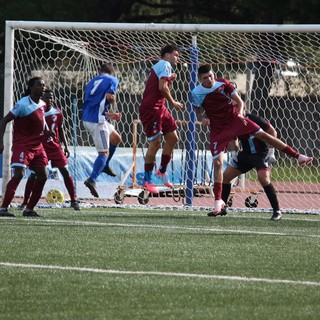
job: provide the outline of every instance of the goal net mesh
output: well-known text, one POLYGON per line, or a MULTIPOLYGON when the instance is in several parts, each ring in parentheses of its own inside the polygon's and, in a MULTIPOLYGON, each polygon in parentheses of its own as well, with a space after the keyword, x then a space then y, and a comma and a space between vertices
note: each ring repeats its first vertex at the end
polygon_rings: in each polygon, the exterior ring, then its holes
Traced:
MULTIPOLYGON (((273 164, 271 178, 279 197, 281 209, 291 211, 316 212, 320 210, 319 130, 320 114, 319 102, 320 86, 319 70, 320 60, 320 41, 318 32, 260 32, 174 31, 134 30, 134 24, 131 30, 95 29, 18 28, 14 33, 14 70, 13 77, 14 101, 20 99, 25 89, 27 80, 34 76, 41 76, 48 87, 54 91, 56 105, 63 111, 65 131, 70 149, 69 168, 76 183, 78 197, 84 201, 94 201, 82 182, 89 176, 97 153, 81 122, 81 112, 85 85, 97 72, 100 64, 106 61, 112 63, 120 83, 117 98, 116 108, 122 115, 121 121, 113 124, 123 139, 109 165, 118 173, 114 179, 102 173, 97 182, 101 205, 116 203, 126 205, 170 206, 179 207, 185 205, 186 178, 188 174, 188 122, 190 118, 190 88, 197 84, 192 82, 192 51, 197 48, 197 64, 210 63, 217 77, 226 78, 235 83, 247 109, 269 120, 276 129, 280 138, 303 154, 313 155, 314 159, 312 166, 300 168, 295 160, 276 150, 277 161, 273 164), (172 85, 172 93, 176 100, 183 102, 186 110, 178 112, 169 107, 179 126, 178 132, 180 139, 173 153, 173 159, 168 168, 169 175, 175 186, 173 192, 162 187, 159 181, 155 180, 161 191, 159 196, 151 197, 143 191, 144 156, 148 145, 140 123, 138 109, 151 66, 158 60, 161 47, 168 43, 176 43, 181 49, 180 61, 174 70, 178 78, 172 85)), ((195 135, 193 196, 192 205, 196 207, 213 207, 213 168, 209 145, 209 129, 197 123, 195 135)), ((243 208, 249 205, 260 210, 270 210, 270 205, 253 169, 234 184, 230 201, 233 208, 243 208)), ((58 174, 53 171, 44 191, 55 186, 62 190, 68 200, 68 195, 58 174)), ((23 194, 23 182, 17 192, 23 194)), ((159 167, 161 150, 156 160, 159 167)))

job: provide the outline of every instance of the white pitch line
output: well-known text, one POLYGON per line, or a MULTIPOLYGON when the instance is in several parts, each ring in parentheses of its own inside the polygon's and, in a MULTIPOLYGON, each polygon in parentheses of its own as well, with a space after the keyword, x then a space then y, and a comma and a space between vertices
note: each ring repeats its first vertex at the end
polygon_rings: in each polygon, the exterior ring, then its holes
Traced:
POLYGON ((151 271, 140 271, 120 270, 89 268, 73 267, 67 266, 49 265, 27 264, 20 263, 0 262, 0 266, 7 267, 35 269, 59 270, 64 271, 89 272, 93 273, 108 274, 132 275, 151 276, 178 277, 194 278, 205 279, 220 280, 235 281, 254 282, 258 282, 280 284, 302 285, 311 286, 320 286, 320 282, 308 281, 299 281, 284 279, 275 279, 261 278, 234 276, 228 276, 214 275, 204 274, 182 273, 167 272, 151 271))
POLYGON ((175 230, 196 231, 205 232, 223 232, 243 234, 269 235, 282 236, 299 236, 315 238, 320 238, 320 235, 314 234, 305 235, 307 234, 295 234, 280 232, 269 232, 250 230, 228 229, 211 228, 203 227, 188 227, 160 225, 140 224, 129 224, 101 222, 97 222, 76 220, 52 219, 42 219, 40 220, 32 220, 32 223, 39 223, 43 224, 45 222, 62 223, 66 223, 78 225, 98 226, 115 227, 143 228, 147 228, 175 230))

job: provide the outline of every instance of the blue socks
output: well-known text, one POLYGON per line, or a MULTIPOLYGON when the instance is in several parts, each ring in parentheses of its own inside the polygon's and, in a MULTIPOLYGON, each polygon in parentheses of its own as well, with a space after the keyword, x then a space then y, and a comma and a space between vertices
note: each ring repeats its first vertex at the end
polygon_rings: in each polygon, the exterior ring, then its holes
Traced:
POLYGON ((109 149, 109 153, 105 166, 108 167, 109 165, 109 163, 114 154, 117 147, 117 145, 110 144, 109 149))
POLYGON ((90 179, 95 182, 98 177, 104 168, 106 164, 107 158, 107 156, 105 155, 100 154, 96 159, 93 165, 93 170, 90 176, 90 179))

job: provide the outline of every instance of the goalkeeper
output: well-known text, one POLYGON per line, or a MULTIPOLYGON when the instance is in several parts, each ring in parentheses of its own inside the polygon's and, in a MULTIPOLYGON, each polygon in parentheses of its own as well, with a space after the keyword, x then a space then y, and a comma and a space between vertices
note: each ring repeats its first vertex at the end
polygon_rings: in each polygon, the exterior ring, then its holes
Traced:
MULTIPOLYGON (((237 136, 241 143, 242 150, 238 152, 236 151, 232 151, 233 155, 231 160, 223 175, 222 200, 227 203, 231 188, 231 181, 240 175, 249 171, 254 168, 256 169, 258 179, 266 194, 273 210, 273 214, 271 220, 275 221, 280 220, 282 215, 280 210, 278 198, 274 187, 270 180, 270 165, 276 161, 274 154, 274 148, 269 148, 267 144, 251 135, 237 136)), ((254 114, 246 114, 246 117, 257 124, 266 132, 275 137, 277 137, 277 133, 274 127, 266 120, 254 114)), ((225 216, 226 210, 224 210, 220 213, 225 216)), ((236 143, 236 149, 239 147, 236 143)), ((207 215, 212 215, 212 212, 207 215)))

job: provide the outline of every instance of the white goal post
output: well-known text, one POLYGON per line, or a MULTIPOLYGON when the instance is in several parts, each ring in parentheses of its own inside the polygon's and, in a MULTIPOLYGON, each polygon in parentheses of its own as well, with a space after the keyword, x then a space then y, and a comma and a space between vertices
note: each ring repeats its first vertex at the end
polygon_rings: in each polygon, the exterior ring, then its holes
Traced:
MULTIPOLYGON (((160 206, 213 207, 212 187, 213 181, 212 158, 209 149, 208 129, 197 123, 190 99, 190 92, 197 83, 196 71, 199 64, 210 63, 217 77, 226 78, 235 83, 247 109, 269 120, 276 129, 280 138, 299 151, 314 157, 313 165, 306 168, 297 167, 296 161, 276 151, 277 162, 273 165, 271 177, 279 196, 281 208, 285 211, 315 213, 320 212, 320 173, 319 164, 320 132, 319 128, 320 116, 319 100, 320 96, 320 25, 239 25, 92 23, 24 21, 6 21, 5 83, 5 96, 4 115, 23 94, 28 79, 39 75, 54 92, 56 105, 63 110, 68 143, 73 153, 69 160, 69 166, 77 187, 78 197, 85 199, 91 196, 82 183, 89 175, 96 152, 81 123, 81 111, 84 86, 97 72, 99 65, 105 61, 112 62, 121 85, 117 97, 117 110, 122 113, 122 121, 114 124, 123 139, 115 154, 111 165, 118 173, 117 179, 102 174, 97 183, 104 201, 113 202, 113 193, 117 204, 138 203, 160 206), (179 123, 180 140, 174 152, 169 174, 175 186, 173 193, 163 188, 160 196, 141 200, 143 164, 143 159, 147 146, 146 139, 137 121, 139 117, 138 110, 147 77, 152 64, 159 59, 160 48, 167 43, 176 43, 181 49, 180 61, 174 71, 178 77, 172 85, 173 95, 186 106, 184 112, 171 111, 179 123), (111 189, 111 195, 104 192, 111 189)), ((252 170, 233 190, 231 203, 234 208, 242 208, 252 201, 255 208, 269 211, 270 206, 252 170)), ((2 194, 11 174, 10 166, 12 125, 7 125, 2 173, 2 194)))

